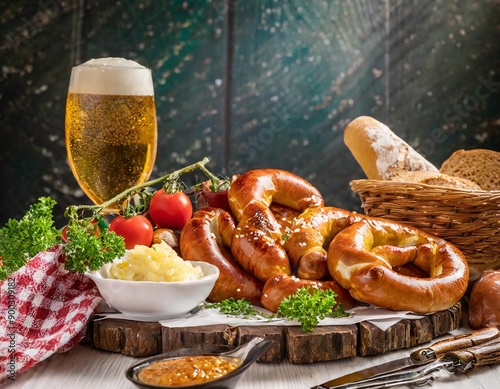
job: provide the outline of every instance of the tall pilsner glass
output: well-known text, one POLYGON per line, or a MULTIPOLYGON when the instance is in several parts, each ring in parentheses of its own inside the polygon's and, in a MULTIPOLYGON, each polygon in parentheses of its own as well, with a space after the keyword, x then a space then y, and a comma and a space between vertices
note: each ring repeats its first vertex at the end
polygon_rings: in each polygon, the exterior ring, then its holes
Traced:
MULTIPOLYGON (((65 128, 66 144, 69 161, 73 174, 84 192, 94 203, 101 204, 134 185, 145 182, 150 176, 155 162, 157 145, 157 127, 153 85, 151 71, 135 62, 121 58, 103 58, 91 60, 72 69, 66 107, 65 128)), ((117 210, 116 203, 106 210, 117 210)))

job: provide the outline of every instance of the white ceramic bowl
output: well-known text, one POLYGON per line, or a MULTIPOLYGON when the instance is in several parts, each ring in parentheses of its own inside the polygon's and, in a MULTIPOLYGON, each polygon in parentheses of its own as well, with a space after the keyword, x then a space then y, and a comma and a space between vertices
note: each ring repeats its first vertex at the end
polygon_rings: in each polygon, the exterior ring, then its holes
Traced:
POLYGON ((217 267, 208 263, 199 261, 189 261, 195 266, 199 266, 205 275, 200 279, 190 281, 172 282, 132 281, 109 278, 109 270, 112 264, 106 264, 97 271, 86 273, 96 284, 102 297, 112 307, 132 318, 136 317, 142 319, 159 320, 177 317, 187 313, 196 307, 208 297, 220 273, 217 267))

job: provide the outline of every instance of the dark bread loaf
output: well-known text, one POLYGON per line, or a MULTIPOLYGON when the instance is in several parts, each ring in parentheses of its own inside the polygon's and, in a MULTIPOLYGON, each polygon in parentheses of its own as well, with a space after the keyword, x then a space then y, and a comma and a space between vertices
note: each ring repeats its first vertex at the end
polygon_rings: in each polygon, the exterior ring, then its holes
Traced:
POLYGON ((482 190, 490 191, 495 190, 500 190, 500 152, 484 149, 474 149, 470 150, 457 150, 441 165, 440 172, 451 176, 460 177, 474 182, 480 186, 482 190))

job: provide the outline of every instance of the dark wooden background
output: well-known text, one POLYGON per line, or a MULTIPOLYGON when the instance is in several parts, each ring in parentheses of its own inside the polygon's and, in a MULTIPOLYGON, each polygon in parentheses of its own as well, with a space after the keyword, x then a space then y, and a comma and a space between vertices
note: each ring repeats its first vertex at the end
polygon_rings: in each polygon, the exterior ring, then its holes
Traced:
POLYGON ((346 123, 360 115, 370 115, 384 122, 439 167, 455 149, 479 147, 500 150, 500 0, 260 0, 170 0, 166 1, 20 0, 0 4, 0 99, 1 225, 10 217, 19 218, 38 197, 48 195, 58 200, 57 223, 65 223, 61 213, 67 205, 87 202, 68 168, 64 140, 64 108, 71 67, 92 58, 110 56, 131 58, 153 70, 159 129, 159 146, 153 178, 208 156, 212 171, 229 175, 260 167, 274 167, 290 170, 313 182, 331 205, 358 210, 360 200, 349 190, 349 181, 365 177, 343 143, 342 133, 346 123))

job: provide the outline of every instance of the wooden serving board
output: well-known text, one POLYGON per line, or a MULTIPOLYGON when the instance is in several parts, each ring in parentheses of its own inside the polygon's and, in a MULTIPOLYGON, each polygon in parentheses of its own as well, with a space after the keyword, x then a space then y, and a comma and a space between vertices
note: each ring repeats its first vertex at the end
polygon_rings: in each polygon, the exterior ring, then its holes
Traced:
POLYGON ((279 326, 246 326, 232 327, 225 325, 206 326, 183 328, 167 328, 156 322, 142 322, 109 318, 101 320, 90 320, 86 340, 96 348, 131 356, 146 357, 181 348, 198 346, 205 343, 235 346, 244 343, 257 335, 276 340, 275 345, 258 361, 271 363, 285 361, 296 364, 331 361, 356 356, 370 356, 383 354, 389 351, 410 348, 429 341, 450 331, 460 328, 462 320, 462 303, 459 302, 450 309, 427 315, 419 319, 404 319, 384 331, 369 322, 362 322, 355 325, 317 327, 314 331, 303 333, 299 327, 279 326))

